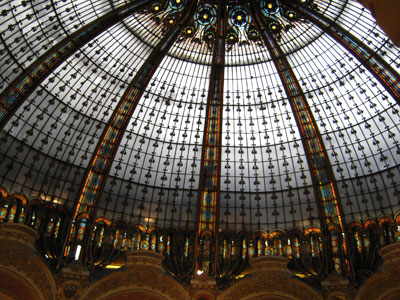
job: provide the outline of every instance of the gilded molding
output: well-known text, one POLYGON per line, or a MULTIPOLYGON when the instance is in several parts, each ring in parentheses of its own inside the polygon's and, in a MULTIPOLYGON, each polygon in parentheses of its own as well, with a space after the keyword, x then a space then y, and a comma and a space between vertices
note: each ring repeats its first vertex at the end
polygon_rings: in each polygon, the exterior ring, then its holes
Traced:
POLYGON ((396 292, 400 292, 400 243, 394 243, 396 244, 391 244, 382 248, 379 252, 383 259, 384 263, 382 271, 377 272, 370 277, 360 289, 356 295, 355 300, 383 300, 387 296, 396 292))
POLYGON ((257 299, 257 297, 266 296, 284 297, 288 299, 297 300, 322 300, 321 296, 309 286, 299 280, 294 278, 290 271, 287 268, 288 259, 283 257, 275 256, 264 256, 256 258, 251 261, 252 269, 252 276, 244 279, 240 281, 220 295, 216 300, 225 300, 238 299, 242 300, 257 299))
POLYGON ((24 225, 9 223, 0 225, 0 268, 7 270, 16 274, 29 283, 36 292, 45 300, 50 300, 55 298, 56 292, 56 286, 52 274, 43 261, 35 254, 34 245, 35 240, 38 238, 38 234, 32 229, 24 225))
POLYGON ((188 294, 182 286, 171 277, 163 273, 161 265, 163 255, 149 251, 135 251, 137 252, 127 253, 127 266, 126 271, 122 271, 114 273, 100 280, 94 284, 82 295, 81 300, 100 300, 120 294, 132 293, 135 291, 145 291, 156 296, 170 300, 189 300, 190 298, 188 294))

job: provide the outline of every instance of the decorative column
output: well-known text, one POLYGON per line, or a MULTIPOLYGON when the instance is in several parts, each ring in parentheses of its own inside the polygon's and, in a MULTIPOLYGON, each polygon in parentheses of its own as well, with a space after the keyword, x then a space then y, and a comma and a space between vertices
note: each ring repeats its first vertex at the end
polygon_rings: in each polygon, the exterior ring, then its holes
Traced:
MULTIPOLYGON (((155 0, 143 0, 139 1, 134 1, 122 6, 92 22, 68 36, 41 56, 33 63, 8 86, 0 95, 0 131, 8 121, 29 96, 57 67, 64 62, 78 50, 87 43, 92 40, 97 36, 127 17, 139 11, 155 0)), ((5 44, 3 39, 0 34, 1 41, 5 44)))
POLYGON ((283 0, 287 4, 291 6, 307 20, 317 26, 351 53, 366 69, 373 74, 376 79, 380 82, 396 101, 400 105, 400 76, 395 70, 370 48, 357 38, 337 24, 326 17, 307 6, 298 2, 283 0))
POLYGON ((182 13, 181 19, 176 21, 172 28, 163 38, 155 48, 139 70, 123 95, 106 126, 100 138, 90 162, 83 184, 80 189, 73 211, 73 216, 69 228, 69 234, 64 245, 64 256, 71 252, 68 246, 70 239, 73 247, 71 249, 75 255, 75 260, 80 258, 79 252, 82 248, 83 242, 88 240, 90 230, 86 229, 93 220, 95 213, 96 205, 104 186, 105 180, 108 174, 119 146, 128 124, 139 101, 152 77, 159 65, 179 36, 183 27, 191 20, 196 8, 196 1, 191 2, 187 1, 188 5, 182 13))
POLYGON ((225 58, 225 39, 226 17, 226 5, 224 0, 220 0, 218 9, 217 26, 210 79, 207 101, 207 105, 203 144, 198 206, 198 226, 196 236, 196 248, 195 269, 196 275, 201 275, 204 271, 210 275, 215 275, 215 270, 217 255, 218 210, 219 198, 221 158, 221 139, 223 103, 224 70, 225 58))
POLYGON ((346 229, 343 220, 343 216, 334 176, 330 162, 318 128, 306 98, 290 65, 277 41, 273 35, 280 34, 279 29, 279 24, 272 20, 267 21, 257 11, 261 9, 254 0, 251 3, 251 12, 257 27, 259 28, 262 38, 269 51, 283 85, 295 118, 301 137, 303 146, 305 150, 308 163, 311 172, 314 190, 318 198, 321 224, 323 231, 328 238, 327 245, 328 255, 333 257, 329 272, 334 271, 339 274, 346 273, 350 258, 348 254, 347 247, 348 243, 345 235, 346 229), (343 236, 344 260, 342 258, 342 254, 338 247, 339 241, 343 236))

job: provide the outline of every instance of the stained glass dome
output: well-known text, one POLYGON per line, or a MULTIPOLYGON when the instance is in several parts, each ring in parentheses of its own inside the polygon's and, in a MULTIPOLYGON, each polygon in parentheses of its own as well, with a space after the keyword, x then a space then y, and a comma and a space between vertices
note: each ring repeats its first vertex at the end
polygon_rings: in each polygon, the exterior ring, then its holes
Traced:
MULTIPOLYGON (((10 221, 26 222, 57 239, 51 251, 43 246, 47 257, 60 264, 87 244, 94 249, 82 254, 86 263, 104 267, 114 260, 98 250, 108 243, 115 252, 146 248, 180 258, 170 264, 173 275, 190 274, 196 269, 224 275, 231 270, 235 255, 244 261, 249 257, 268 254, 287 255, 295 260, 307 252, 314 258, 325 251, 332 260, 322 272, 352 273, 360 267, 349 259, 350 253, 393 241, 399 223, 400 157, 399 135, 400 67, 399 51, 376 24, 369 11, 355 0, 292 0, 216 1, 212 0, 128 1, 5 1, 1 3, 0 86, 1 97, 0 128, 0 184, 2 188, 1 221, 8 221, 13 203, 19 212, 10 221), (382 235, 368 236, 371 228, 382 235)), ((318 267, 305 264, 298 268, 308 276, 316 275, 318 267)), ((230 273, 236 276, 242 271, 239 267, 230 273)))

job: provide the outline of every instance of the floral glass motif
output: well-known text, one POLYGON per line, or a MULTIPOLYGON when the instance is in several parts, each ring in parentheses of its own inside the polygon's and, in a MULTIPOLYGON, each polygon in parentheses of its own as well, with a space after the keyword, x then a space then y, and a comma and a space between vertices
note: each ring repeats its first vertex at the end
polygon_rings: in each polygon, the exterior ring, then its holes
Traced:
POLYGON ((4 222, 4 220, 6 220, 7 215, 7 211, 8 211, 7 207, 4 207, 0 208, 0 222, 4 222))
POLYGON ((10 223, 14 222, 15 217, 16 215, 17 209, 17 205, 15 204, 11 206, 11 208, 8 213, 8 222, 10 223))
POLYGON ((77 239, 78 241, 82 241, 84 238, 85 231, 87 223, 87 219, 86 218, 82 218, 79 223, 79 224, 77 232, 77 239))

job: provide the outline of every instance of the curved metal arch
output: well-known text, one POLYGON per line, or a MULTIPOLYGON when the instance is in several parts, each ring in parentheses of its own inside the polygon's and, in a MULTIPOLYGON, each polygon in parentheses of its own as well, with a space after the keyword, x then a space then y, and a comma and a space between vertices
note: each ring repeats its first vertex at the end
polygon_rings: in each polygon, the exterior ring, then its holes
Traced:
MULTIPOLYGON (((334 225, 340 228, 341 233, 346 233, 347 231, 343 216, 342 210, 335 179, 328 155, 313 115, 305 96, 294 73, 281 48, 269 30, 263 18, 256 12, 259 8, 254 0, 251 1, 250 10, 255 22, 261 33, 261 37, 268 49, 279 75, 287 96, 300 132, 302 143, 306 153, 307 160, 311 173, 313 185, 316 195, 318 195, 318 204, 321 226, 327 234, 329 226, 334 225)), ((345 249, 347 248, 348 242, 345 237, 345 249)), ((351 259, 347 254, 347 262, 351 259)))
MULTIPOLYGON (((74 205, 73 214, 69 228, 70 234, 67 235, 64 245, 64 250, 72 233, 73 223, 77 216, 83 213, 87 213, 90 219, 94 217, 97 205, 97 202, 104 187, 105 179, 108 174, 121 141, 124 133, 139 101, 152 77, 163 59, 171 47, 176 41, 185 25, 189 22, 195 12, 197 1, 192 1, 186 8, 182 15, 182 19, 165 35, 146 60, 133 79, 124 93, 106 126, 100 138, 90 162, 86 174, 85 179, 80 188, 80 191, 74 205)), ((91 225, 87 226, 90 230, 91 225)), ((86 236, 89 230, 86 230, 86 236)))
POLYGON ((225 50, 225 35, 227 19, 227 9, 225 1, 221 0, 219 2, 215 43, 214 47, 207 100, 206 117, 204 129, 203 145, 201 165, 198 203, 199 211, 197 225, 195 253, 195 271, 205 271, 204 268, 209 268, 211 274, 215 274, 217 261, 218 238, 216 236, 218 229, 217 227, 219 199, 221 159, 221 144, 223 92, 224 82, 225 50), (202 236, 210 234, 212 239, 210 243, 210 252, 207 256, 202 249, 200 241, 202 236))
POLYGON ((97 36, 127 17, 137 12, 141 9, 156 0, 140 0, 133 1, 93 21, 64 39, 41 56, 18 76, 12 82, 0 95, 0 130, 3 129, 9 120, 30 95, 58 66, 64 62, 84 45, 92 40, 97 36))

